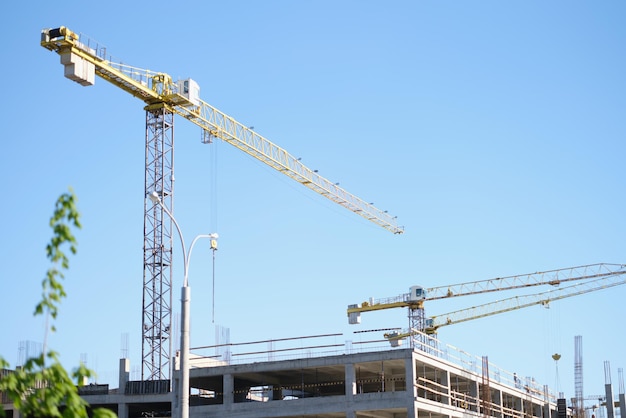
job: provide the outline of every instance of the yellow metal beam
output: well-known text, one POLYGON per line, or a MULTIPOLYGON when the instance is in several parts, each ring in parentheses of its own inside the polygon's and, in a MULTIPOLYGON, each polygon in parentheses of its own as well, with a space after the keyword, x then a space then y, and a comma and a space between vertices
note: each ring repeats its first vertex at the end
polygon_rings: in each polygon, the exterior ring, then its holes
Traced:
POLYGON ((202 128, 208 136, 218 138, 232 145, 319 194, 372 222, 396 234, 403 234, 403 228, 398 226, 395 217, 352 194, 305 166, 288 152, 239 122, 200 99, 191 100, 178 90, 178 86, 169 75, 119 64, 107 59, 101 47, 96 43, 64 27, 53 29, 43 29, 40 45, 63 56, 69 54, 94 66, 97 75, 148 104, 146 108, 166 106, 172 111, 202 128))
POLYGON ((534 294, 516 296, 444 314, 430 317, 432 318, 431 329, 426 331, 434 331, 441 327, 480 318, 494 315, 519 309, 536 305, 541 305, 548 306, 550 302, 596 291, 620 285, 626 284, 626 271, 619 271, 614 274, 606 276, 545 292, 534 294))
POLYGON ((397 308, 412 307, 417 308, 418 304, 415 302, 409 302, 408 301, 404 302, 380 303, 378 304, 369 304, 365 302, 360 305, 352 306, 348 307, 347 311, 348 315, 351 313, 358 313, 397 308))

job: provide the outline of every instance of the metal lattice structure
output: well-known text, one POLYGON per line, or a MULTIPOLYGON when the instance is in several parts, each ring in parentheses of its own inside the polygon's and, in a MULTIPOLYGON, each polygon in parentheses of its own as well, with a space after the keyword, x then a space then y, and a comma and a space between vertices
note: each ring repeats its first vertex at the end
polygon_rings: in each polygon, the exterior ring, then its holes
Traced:
MULTIPOLYGON (((507 277, 498 278, 424 289, 420 286, 411 286, 410 292, 389 298, 374 299, 358 304, 348 305, 347 314, 350 325, 360 323, 360 313, 396 308, 409 308, 409 329, 384 334, 393 346, 399 345, 402 338, 413 337, 423 339, 423 334, 434 334, 441 327, 537 305, 547 306, 550 302, 626 284, 626 264, 617 264, 599 263, 588 265, 507 277), (523 294, 435 316, 426 317, 424 311, 424 303, 440 299, 528 288, 536 286, 550 286, 554 290, 533 294, 523 294), (568 286, 560 287, 562 283, 568 283, 568 286)), ((410 340, 411 347, 422 345, 423 341, 414 341, 410 340)))
POLYGON ((410 347, 415 348, 416 346, 420 346, 424 347, 428 340, 426 335, 421 332, 426 328, 425 317, 425 312, 422 305, 418 308, 409 308, 408 310, 409 328, 414 335, 414 338, 409 339, 410 347))
POLYGON ((585 414, 583 391, 583 360, 582 337, 582 336, 575 336, 575 358, 574 369, 575 391, 575 398, 573 399, 574 409, 574 418, 584 418, 585 414))
MULTIPOLYGON (((152 203, 149 199, 144 199, 144 252, 142 338, 142 380, 161 380, 168 379, 171 371, 172 345, 171 333, 172 327, 172 245, 172 222, 160 205, 152 203)), ((169 211, 173 211, 173 183, 174 173, 173 158, 174 154, 173 113, 163 108, 146 111, 145 185, 146 194, 156 191, 169 211)))
POLYGON ((492 401, 489 372, 489 362, 487 356, 482 356, 482 375, 481 394, 482 414, 484 418, 491 418, 492 401))
MULTIPOLYGON (((62 26, 41 30, 41 46, 60 55, 66 77, 84 86, 94 85, 96 75, 144 102, 146 113, 146 156, 145 187, 146 197, 157 192, 166 210, 173 213, 173 115, 183 117, 201 128, 204 142, 211 142, 214 138, 226 142, 326 198, 362 217, 396 234, 402 234, 403 228, 397 226, 395 217, 350 193, 306 166, 288 152, 239 122, 200 99, 198 83, 191 79, 173 81, 168 74, 129 66, 107 56, 107 48, 62 26)), ((167 380, 171 372, 172 248, 172 222, 158 206, 149 199, 144 200, 144 255, 142 369, 142 380, 167 380)))

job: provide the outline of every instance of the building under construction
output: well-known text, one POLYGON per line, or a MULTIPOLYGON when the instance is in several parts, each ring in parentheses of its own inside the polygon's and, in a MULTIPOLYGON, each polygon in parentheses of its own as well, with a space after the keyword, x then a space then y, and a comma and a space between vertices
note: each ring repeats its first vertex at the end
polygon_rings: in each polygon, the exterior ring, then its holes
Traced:
MULTIPOLYGON (((489 364, 487 357, 474 357, 453 347, 443 345, 432 337, 423 335, 421 346, 391 348, 385 340, 354 342, 340 340, 342 333, 254 343, 258 349, 252 343, 215 346, 193 350, 190 375, 190 417, 250 417, 383 418, 441 418, 454 417, 543 418, 564 418, 572 415, 564 400, 558 401, 547 386, 540 386, 531 378, 518 376, 489 364)), ((80 389, 82 396, 94 407, 104 407, 114 411, 122 418, 175 415, 176 389, 167 381, 130 381, 130 362, 123 358, 120 363, 119 387, 112 389, 107 385, 86 385, 80 389)), ((8 417, 13 418, 12 406, 4 404, 8 417)), ((180 375, 176 370, 174 383, 180 375)))
MULTIPOLYGON (((59 54, 65 77, 85 86, 93 85, 97 76, 143 101, 146 121, 145 142, 144 258, 141 380, 131 382, 129 360, 121 359, 118 388, 112 389, 105 385, 89 385, 80 388, 81 394, 93 407, 104 407, 115 411, 121 418, 178 415, 178 405, 187 403, 176 397, 178 393, 190 394, 190 415, 212 417, 335 417, 433 418, 478 416, 504 418, 525 417, 564 418, 570 415, 563 400, 558 403, 547 387, 539 387, 533 380, 490 367, 488 358, 470 358, 440 344, 432 337, 439 327, 551 301, 626 283, 626 266, 602 264, 426 289, 416 286, 397 298, 366 302, 348 307, 349 323, 359 323, 361 312, 398 307, 409 308, 409 330, 389 334, 386 339, 361 343, 317 343, 278 350, 272 344, 264 349, 237 353, 230 351, 241 347, 228 344, 225 352, 208 354, 195 351, 189 357, 188 334, 188 292, 181 299, 181 339, 180 360, 172 350, 172 293, 173 227, 177 227, 185 253, 184 240, 172 213, 174 172, 173 161, 174 114, 202 128, 202 143, 209 144, 218 139, 228 143, 324 197, 395 234, 403 233, 395 217, 350 193, 302 164, 300 160, 254 131, 200 99, 198 83, 191 79, 174 81, 168 74, 132 67, 111 59, 102 45, 62 26, 42 30, 41 46, 59 54), (555 286, 566 281, 583 281, 547 294, 520 296, 432 318, 425 317, 423 303, 429 300, 544 285, 555 286), (412 343, 404 349, 400 342, 408 337, 412 343)), ((3 399, 9 417, 15 417, 11 406, 3 399)), ((315 337, 305 337, 302 341, 315 341, 315 337)), ((190 291, 185 280, 182 291, 190 291)), ((316 338, 335 338, 338 334, 316 338)))

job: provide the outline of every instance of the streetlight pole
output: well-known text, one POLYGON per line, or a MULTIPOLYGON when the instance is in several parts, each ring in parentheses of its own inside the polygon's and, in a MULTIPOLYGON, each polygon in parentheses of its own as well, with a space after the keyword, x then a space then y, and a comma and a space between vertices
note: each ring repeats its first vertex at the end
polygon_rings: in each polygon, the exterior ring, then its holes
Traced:
POLYGON ((190 310, 190 300, 191 290, 188 284, 188 280, 189 260, 194 246, 197 241, 202 238, 207 238, 212 239, 212 248, 217 248, 213 243, 218 237, 218 233, 204 234, 196 236, 189 247, 189 253, 186 249, 183 235, 179 225, 171 212, 166 208, 157 192, 153 190, 148 196, 153 203, 159 205, 170 218, 174 224, 178 232, 180 239, 182 248, 184 265, 184 278, 181 290, 181 322, 180 363, 181 379, 179 387, 179 399, 178 416, 181 418, 189 418, 189 369, 190 371, 189 360, 190 310))

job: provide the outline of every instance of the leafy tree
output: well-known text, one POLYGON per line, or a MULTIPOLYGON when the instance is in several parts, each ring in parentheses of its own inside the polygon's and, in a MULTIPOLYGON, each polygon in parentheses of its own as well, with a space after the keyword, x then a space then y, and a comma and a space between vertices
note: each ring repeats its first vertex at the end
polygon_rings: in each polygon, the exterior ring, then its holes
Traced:
MULTIPOLYGON (((53 321, 57 318, 60 301, 67 296, 61 282, 64 277, 64 271, 69 270, 69 259, 65 252, 67 248, 74 255, 77 250, 77 242, 72 230, 81 228, 80 215, 76 207, 76 198, 71 188, 68 193, 62 194, 56 202, 54 213, 49 222, 54 234, 46 247, 46 254, 52 265, 48 270, 42 282, 42 300, 36 305, 34 316, 45 315, 46 324, 42 354, 28 359, 22 367, 0 378, 0 392, 4 392, 13 403, 14 407, 23 415, 29 417, 88 417, 89 404, 79 396, 77 387, 72 379, 76 379, 79 385, 94 373, 82 364, 77 368, 70 375, 60 363, 58 353, 47 349, 46 345, 48 333, 56 331, 53 321)), ((112 411, 102 408, 92 410, 92 417, 103 418, 117 417, 112 411)), ((0 356, 0 369, 9 369, 9 363, 0 356)), ((4 410, 0 407, 0 416, 4 416, 4 410)))

